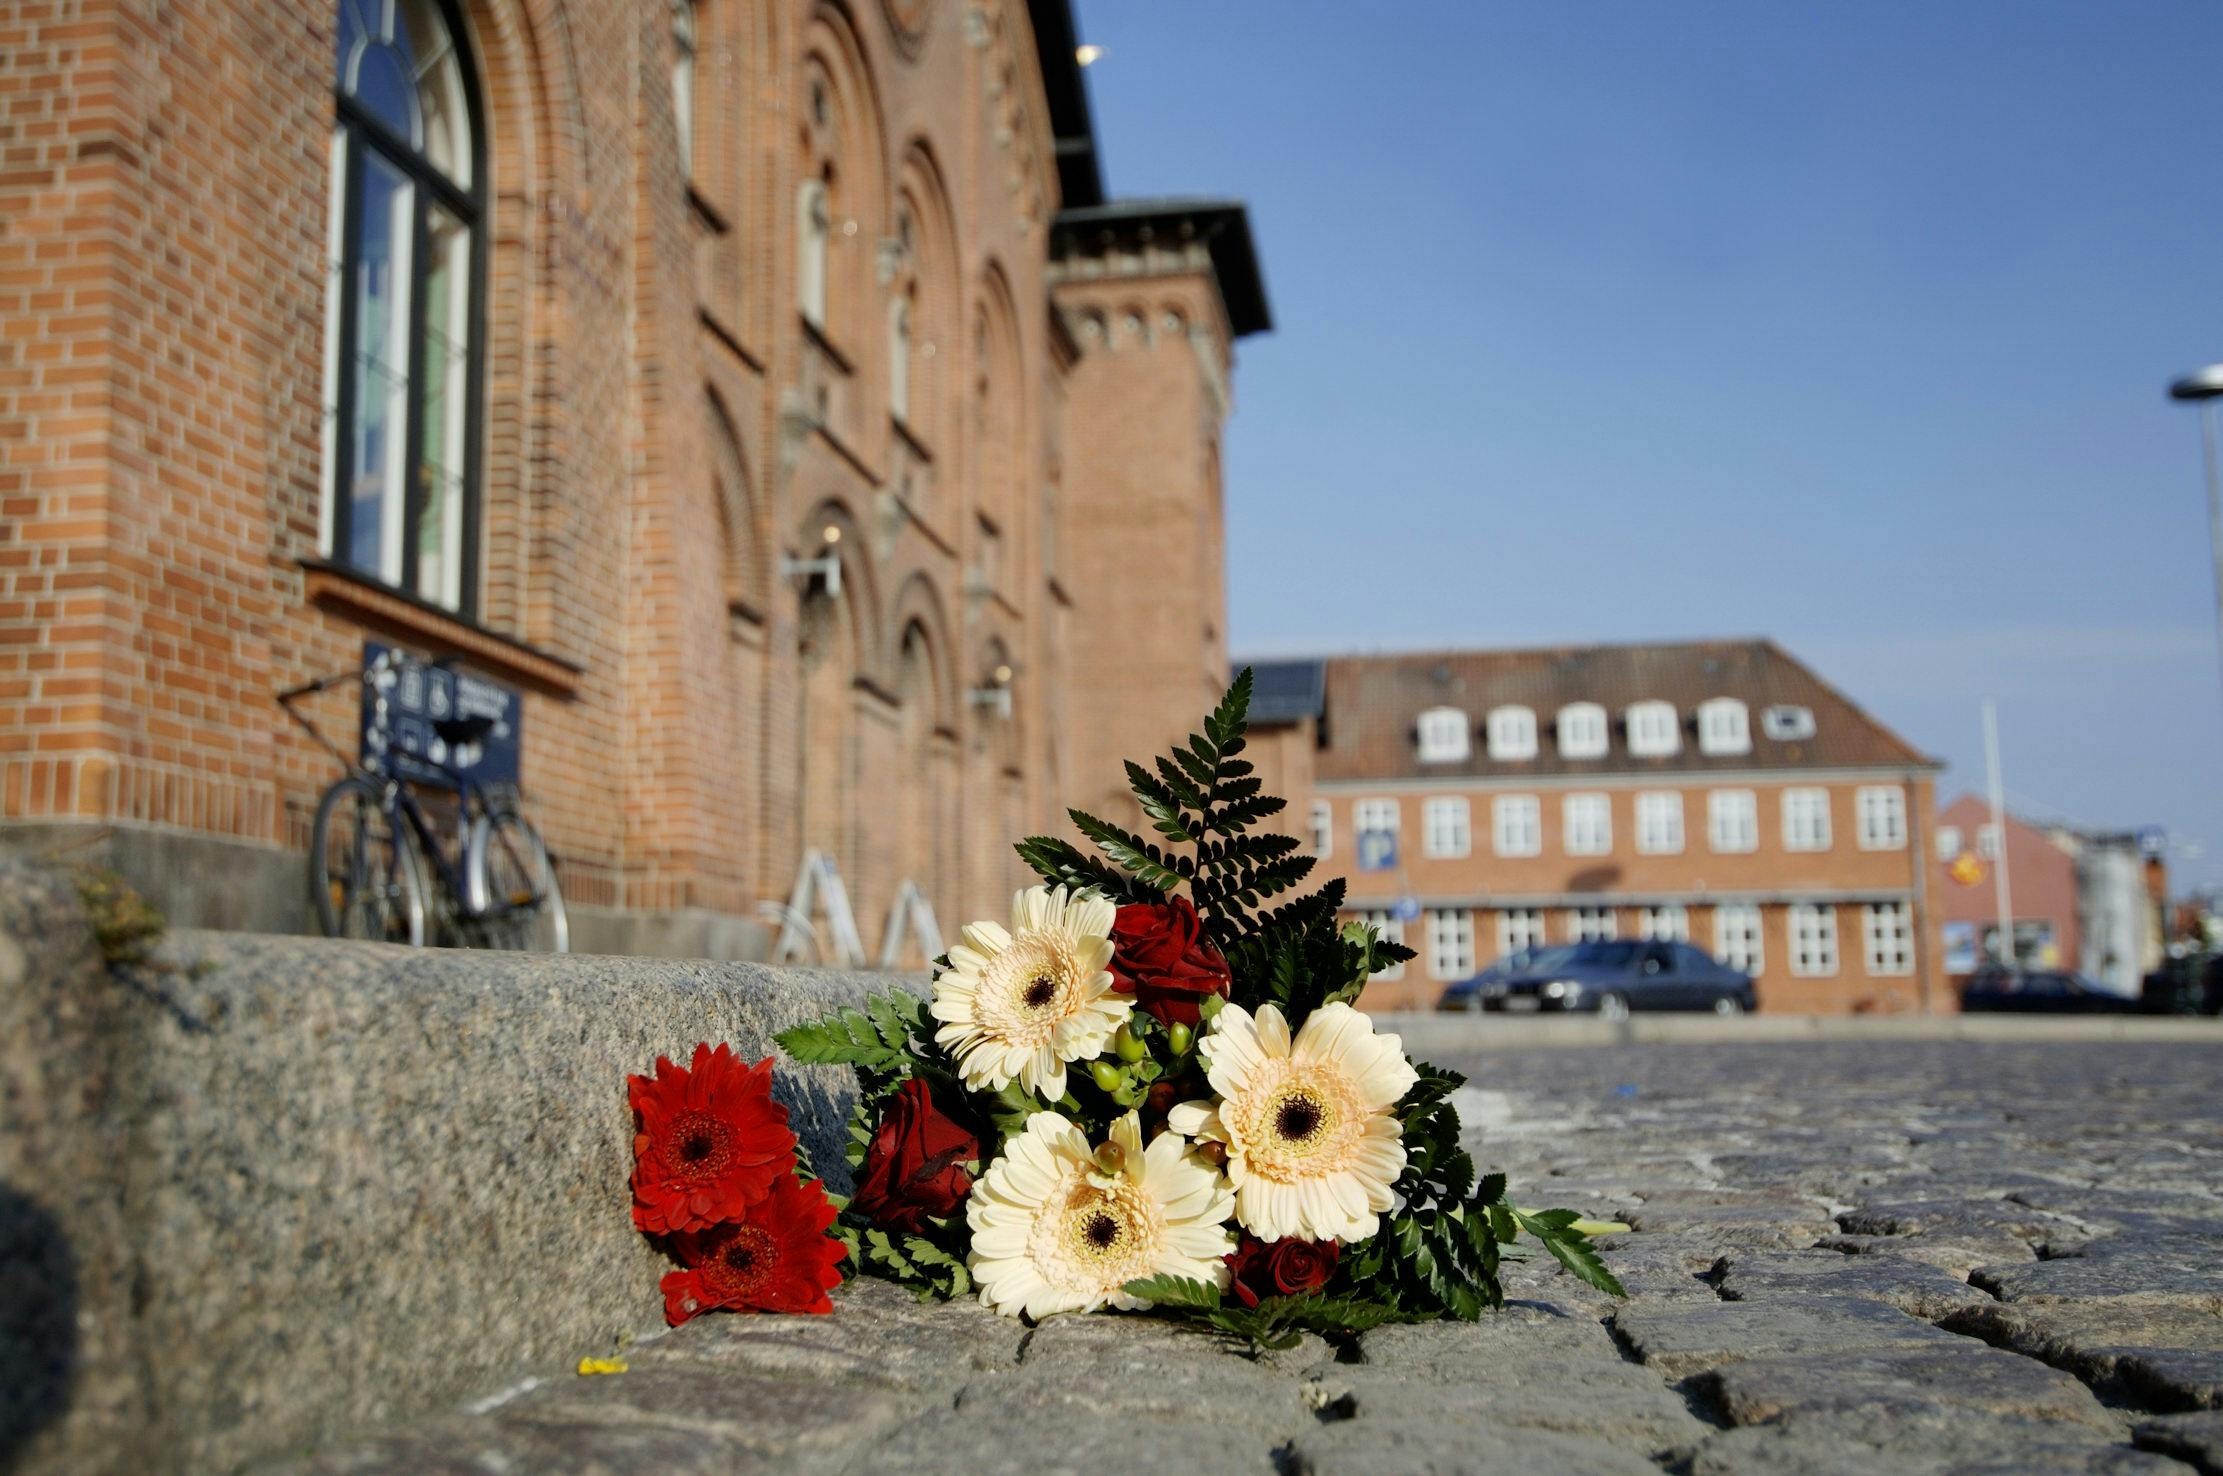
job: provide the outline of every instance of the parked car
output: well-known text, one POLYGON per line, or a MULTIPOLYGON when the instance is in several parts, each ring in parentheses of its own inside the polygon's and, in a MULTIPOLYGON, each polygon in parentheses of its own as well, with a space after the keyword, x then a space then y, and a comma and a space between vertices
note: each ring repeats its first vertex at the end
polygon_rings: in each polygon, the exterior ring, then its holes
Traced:
POLYGON ((1963 1012, 2120 1013, 2137 1011, 2140 1007, 2138 998, 2115 993, 2085 976, 2066 970, 2009 969, 1992 965, 1973 974, 1962 988, 1961 1005, 1963 1012))
POLYGON ((1482 990, 1501 983, 1525 971, 1544 953, 1563 951, 1537 946, 1520 949, 1495 961, 1473 976, 1450 985, 1439 999, 1438 1010, 1470 1013, 1480 1007, 1476 1002, 1482 990))
POLYGON ((1682 941, 1593 941, 1541 949, 1498 979, 1482 973, 1447 990, 1443 1007, 1495 1012, 1594 1012, 1618 1020, 1637 1010, 1678 1010, 1738 1014, 1756 1009, 1756 991, 1750 975, 1722 964, 1700 949, 1682 941))

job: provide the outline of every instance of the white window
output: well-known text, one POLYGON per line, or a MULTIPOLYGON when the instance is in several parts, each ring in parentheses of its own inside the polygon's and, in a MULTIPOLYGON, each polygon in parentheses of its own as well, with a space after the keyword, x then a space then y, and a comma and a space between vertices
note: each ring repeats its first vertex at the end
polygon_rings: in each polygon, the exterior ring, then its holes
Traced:
POLYGON ((1715 908, 1715 955, 1725 965, 1756 977, 1762 973, 1764 960, 1761 910, 1756 904, 1724 903, 1715 908))
POLYGON ((1502 706, 1491 711, 1487 720, 1488 754, 1494 760, 1507 761, 1533 759, 1538 753, 1537 725, 1534 712, 1525 706, 1502 706))
POLYGON ((1606 710, 1601 705, 1585 702, 1570 704, 1560 709, 1557 719, 1558 750, 1562 758, 1583 759, 1605 757, 1609 751, 1610 735, 1606 710))
POLYGON ((1312 849, 1315 856, 1324 859, 1332 855, 1333 843, 1333 807, 1331 801, 1315 799, 1310 803, 1310 822, 1312 849))
POLYGON ((1913 944, 1910 907, 1902 902, 1868 904, 1863 909, 1863 931, 1867 972, 1872 976, 1906 975, 1913 973, 1913 944))
POLYGON ((1996 860, 2000 852, 2000 835, 1998 826, 1990 823, 1985 823, 1979 827, 1977 838, 1977 853, 1985 860, 1996 860))
POLYGON ((1467 909, 1432 910, 1427 913, 1428 953, 1431 977, 1439 981, 1452 982, 1470 977, 1475 971, 1475 942, 1473 913, 1467 909))
POLYGON ((1468 719, 1461 709, 1444 707, 1421 713, 1417 723, 1419 759, 1424 762, 1455 762, 1467 759, 1470 751, 1468 719))
POLYGON ((1625 716, 1630 754, 1639 757, 1662 757, 1675 754, 1679 750, 1680 726, 1678 712, 1672 704, 1662 701, 1646 701, 1630 705, 1625 716))
POLYGON ((1688 910, 1681 904, 1659 904, 1642 907, 1639 917, 1639 937, 1648 941, 1688 941, 1688 910))
POLYGON ((691 174, 694 138, 694 77, 697 47, 696 8, 692 0, 673 0, 671 13, 673 46, 672 79, 675 129, 682 172, 691 174))
POLYGON ((1783 843, 1786 850, 1797 852, 1816 852, 1829 850, 1831 842, 1829 791, 1819 788, 1792 788, 1784 790, 1782 798, 1783 843))
POLYGON ((800 187, 798 227, 800 237, 798 271, 798 303, 803 317, 815 327, 823 328, 826 322, 827 304, 828 249, 831 235, 832 218, 827 186, 822 179, 808 179, 800 187))
POLYGON ((1742 755, 1750 752, 1751 746, 1748 711, 1744 703, 1734 698, 1715 698, 1702 703, 1698 709, 1698 729, 1700 750, 1707 755, 1742 755))
POLYGON ((1858 844, 1864 850, 1902 850, 1907 845, 1907 824, 1903 789, 1895 786, 1863 786, 1856 791, 1856 809, 1858 844))
POLYGON ((890 306, 888 347, 889 357, 889 410, 895 419, 907 421, 910 413, 910 376, 912 353, 911 307, 908 297, 898 297, 890 306))
POLYGON ((1796 705, 1773 705, 1763 711, 1762 728, 1767 737, 1776 741, 1800 741, 1812 738, 1817 730, 1812 709, 1796 705))
MULTIPOLYGON (((1404 922, 1387 910, 1368 910, 1357 914, 1361 920, 1374 926, 1383 941, 1402 945, 1404 941, 1404 922)), ((1382 968, 1372 976, 1375 981, 1396 982, 1404 976, 1405 964, 1399 963, 1382 968)))
POLYGON ((1758 825, 1755 793, 1749 789, 1713 790, 1708 794, 1708 828, 1710 849, 1716 853, 1737 854, 1755 852, 1758 845, 1758 825))
POLYGON ((1585 906, 1569 909, 1568 926, 1571 939, 1576 942, 1611 941, 1617 937, 1617 922, 1615 909, 1608 906, 1585 906))
POLYGON ((1469 800, 1464 797, 1429 797, 1423 803, 1423 852, 1430 858, 1459 858, 1469 856, 1471 849, 1470 816, 1469 800))
POLYGON ((1640 792, 1636 797, 1636 847, 1640 854, 1677 854, 1684 849, 1682 795, 1677 792, 1640 792))
POLYGON ((1799 903, 1789 907, 1789 929, 1791 954, 1790 971, 1795 977, 1830 977, 1838 973, 1836 911, 1831 905, 1799 903))
POLYGON ((1536 908, 1510 908, 1500 911, 1498 922, 1499 957, 1505 957, 1524 949, 1541 946, 1546 942, 1544 912, 1536 908))
POLYGON ((1939 858, 1949 862, 1958 858, 1963 848, 1963 836, 1960 827, 1948 825, 1939 827, 1936 836, 1936 845, 1939 858))
POLYGON ((1496 797, 1493 803, 1494 847, 1497 855, 1508 857, 1537 856, 1541 851, 1540 802, 1534 795, 1506 795, 1496 797))
POLYGON ((1576 793, 1565 796, 1562 809, 1563 847, 1566 854, 1572 856, 1607 855, 1611 850, 1611 819, 1610 796, 1599 793, 1576 793))
POLYGON ((1354 804, 1354 828, 1358 833, 1381 832, 1395 837, 1400 829, 1400 804, 1396 799, 1377 798, 1357 800, 1354 804))

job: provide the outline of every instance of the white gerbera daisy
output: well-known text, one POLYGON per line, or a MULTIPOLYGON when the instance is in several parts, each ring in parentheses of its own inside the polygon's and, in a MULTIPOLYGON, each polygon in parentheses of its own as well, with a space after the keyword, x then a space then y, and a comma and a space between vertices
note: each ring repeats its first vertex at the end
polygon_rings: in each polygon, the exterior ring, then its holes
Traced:
POLYGON ((1171 1130, 1224 1143, 1238 1221, 1262 1241, 1291 1237, 1354 1242, 1376 1234, 1382 1212, 1393 1207, 1392 1186, 1406 1164, 1400 1125, 1389 1110, 1418 1080, 1397 1036, 1377 1034, 1367 1014, 1334 1002, 1312 1012, 1293 1042, 1281 1010, 1269 1003, 1254 1018, 1239 1006, 1224 1007, 1199 1045, 1218 1104, 1197 1100, 1177 1105, 1167 1118, 1171 1130))
POLYGON ((1106 1143, 1092 1152, 1081 1128, 1055 1112, 1038 1112, 970 1190, 966 1214, 972 1237, 968 1265, 979 1285, 983 1304, 1005 1315, 1047 1316, 1054 1313, 1145 1305, 1121 1290, 1129 1280, 1164 1274, 1227 1286, 1230 1275, 1223 1259, 1236 1248, 1226 1223, 1234 1204, 1226 1179, 1180 1135, 1165 1131, 1143 1149, 1138 1115, 1131 1111, 1112 1125, 1106 1143))
POLYGON ((997 1091, 1014 1079, 1052 1103, 1066 1091, 1066 1063, 1099 1057, 1132 1011, 1132 997, 1113 993, 1111 929, 1116 908, 1099 894, 1060 888, 1027 888, 1014 896, 1012 931, 992 922, 968 923, 949 955, 950 967, 935 980, 930 1013, 940 1022, 935 1042, 952 1051, 968 1089, 997 1091))

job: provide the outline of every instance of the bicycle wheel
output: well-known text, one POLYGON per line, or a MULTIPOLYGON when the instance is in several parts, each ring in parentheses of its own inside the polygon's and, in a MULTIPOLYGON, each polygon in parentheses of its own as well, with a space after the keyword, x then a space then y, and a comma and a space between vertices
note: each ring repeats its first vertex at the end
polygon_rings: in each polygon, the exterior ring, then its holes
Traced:
POLYGON ((550 853, 533 827, 516 811, 504 810, 477 822, 470 854, 469 900, 491 948, 560 953, 568 952, 568 918, 550 853))
POLYGON ((423 946, 426 936, 426 892, 414 843, 397 829, 393 812, 385 806, 379 785, 351 776, 335 783, 321 798, 315 819, 309 860, 312 900, 325 935, 423 946))

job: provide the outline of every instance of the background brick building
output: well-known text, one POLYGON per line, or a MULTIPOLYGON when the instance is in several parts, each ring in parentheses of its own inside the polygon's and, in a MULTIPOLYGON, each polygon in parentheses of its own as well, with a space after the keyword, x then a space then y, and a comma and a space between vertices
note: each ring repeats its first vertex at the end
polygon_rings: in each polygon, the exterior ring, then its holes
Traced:
MULTIPOLYGON (((990 908, 1019 876, 1008 844, 1103 779, 1104 745, 1145 752, 1187 728, 1224 675, 1218 455, 1235 339, 1269 325, 1242 207, 1228 202, 1106 200, 1066 0, 216 0, 54 0, 0 9, 0 812, 10 844, 105 850, 180 920, 283 929, 304 923, 300 847, 332 762, 285 725, 274 691, 356 663, 366 634, 465 661, 526 691, 524 782, 560 864, 579 946, 720 955, 760 950, 759 902, 787 896, 806 848, 838 862, 869 947, 901 881, 918 882, 945 921, 990 908), (1114 665, 1098 632, 1151 628, 1151 658, 1114 665), (796 563, 838 557, 840 594, 796 563), (1111 573, 1149 558, 1149 589, 1111 573)), ((330 731, 352 731, 355 695, 334 691, 318 711, 330 731)))
POLYGON ((1756 975, 1763 1010, 1817 1013, 1952 1008, 1940 971, 1934 902, 1939 882, 1926 838, 1933 828, 1935 765, 1771 642, 1754 641, 1522 651, 1470 651, 1265 663, 1260 668, 1258 767, 1292 797, 1291 826, 1307 826, 1324 875, 1347 879, 1351 907, 1418 951, 1418 959, 1369 988, 1375 1007, 1431 1007, 1444 987, 1520 947, 1607 937, 1684 937, 1756 975), (1410 922, 1395 915, 1401 898, 1419 908, 1410 922))

